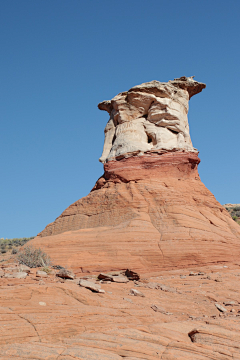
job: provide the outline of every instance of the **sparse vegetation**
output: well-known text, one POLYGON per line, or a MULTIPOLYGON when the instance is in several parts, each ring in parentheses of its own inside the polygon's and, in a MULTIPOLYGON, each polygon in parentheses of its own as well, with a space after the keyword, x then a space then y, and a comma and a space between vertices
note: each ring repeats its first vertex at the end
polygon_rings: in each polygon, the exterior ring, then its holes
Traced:
POLYGON ((235 222, 237 222, 240 226, 240 205, 238 204, 233 205, 235 204, 227 204, 229 205, 225 205, 226 210, 227 210, 235 222))
POLYGON ((2 239, 4 238, 0 239, 0 253, 4 254, 5 253, 10 250, 12 250, 11 254, 17 254, 18 250, 18 247, 20 247, 24 245, 30 240, 34 238, 35 237, 31 237, 27 238, 26 237, 22 238, 2 239))
POLYGON ((31 268, 43 267, 45 268, 52 264, 49 256, 39 248, 38 249, 33 247, 34 246, 26 246, 26 247, 22 249, 23 250, 19 252, 17 257, 20 264, 23 264, 28 266, 31 268))
POLYGON ((41 270, 47 273, 48 274, 49 274, 53 271, 47 266, 46 266, 41 269, 41 270))

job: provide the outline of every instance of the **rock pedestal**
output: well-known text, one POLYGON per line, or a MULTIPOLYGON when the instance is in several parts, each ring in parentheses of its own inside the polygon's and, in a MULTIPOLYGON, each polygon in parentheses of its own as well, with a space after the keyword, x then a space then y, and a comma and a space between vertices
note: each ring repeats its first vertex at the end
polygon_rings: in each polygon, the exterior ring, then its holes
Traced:
POLYGON ((112 99, 98 104, 99 109, 108 111, 110 118, 105 129, 105 139, 103 151, 100 161, 104 163, 104 175, 100 177, 89 195, 79 200, 67 208, 54 222, 50 224, 32 241, 33 245, 44 247, 56 264, 72 267, 75 271, 91 272, 129 269, 140 272, 158 272, 166 269, 238 260, 240 249, 240 227, 232 219, 226 210, 216 200, 211 192, 204 186, 199 177, 197 168, 200 161, 197 150, 193 147, 190 137, 188 119, 188 104, 191 97, 201 92, 207 86, 189 77, 182 77, 166 83, 153 81, 139 85, 119 94, 112 99))
POLYGON ((240 343, 238 316, 240 312, 239 293, 239 274, 240 228, 200 180, 198 173, 198 152, 191 144, 187 120, 188 100, 206 86, 189 78, 184 77, 167 83, 152 82, 143 84, 100 104, 100 108, 109 112, 110 119, 105 131, 105 144, 101 160, 104 164, 104 175, 99 179, 89 195, 69 206, 53 223, 48 225, 31 243, 35 246, 43 248, 51 257, 59 272, 55 276, 53 270, 42 282, 30 272, 26 279, 13 278, 10 272, 16 268, 1 264, 0 269, 1 284, 0 299, 3 330, 0 339, 0 358, 4 360, 15 359, 81 359, 126 360, 135 359, 158 360, 183 359, 188 360, 239 359, 240 343), (73 275, 67 268, 75 269, 73 275))
POLYGON ((163 153, 150 152, 141 156, 131 157, 105 163, 104 167, 105 173, 97 182, 90 194, 71 205, 52 223, 45 228, 32 243, 45 249, 55 263, 71 267, 78 271, 106 271, 130 268, 141 273, 152 272, 158 272, 165 269, 232 261, 237 260, 240 248, 240 227, 232 219, 226 210, 218 203, 213 195, 204 185, 199 178, 197 166, 200 161, 196 153, 176 151, 163 153))

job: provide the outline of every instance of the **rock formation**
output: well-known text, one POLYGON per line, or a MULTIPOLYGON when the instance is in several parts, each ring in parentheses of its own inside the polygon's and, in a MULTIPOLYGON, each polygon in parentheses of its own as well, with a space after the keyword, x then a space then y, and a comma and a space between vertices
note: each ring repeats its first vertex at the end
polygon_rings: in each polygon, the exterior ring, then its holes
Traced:
POLYGON ((127 92, 122 92, 109 101, 103 101, 98 106, 100 110, 105 110, 109 113, 110 118, 105 129, 105 139, 103 153, 99 160, 102 162, 119 159, 132 156, 137 154, 140 155, 151 150, 185 150, 191 152, 198 152, 193 146, 190 138, 188 120, 187 116, 189 99, 194 95, 202 91, 207 85, 197 82, 191 77, 182 77, 166 83, 157 81, 153 81, 136 86, 132 88, 127 92))
POLYGON ((110 113, 110 119, 105 130, 105 140, 103 154, 100 160, 104 162, 104 175, 97 181, 90 194, 71 205, 52 223, 47 226, 32 243, 45 248, 56 263, 84 271, 104 271, 130 268, 142 272, 160 271, 162 269, 183 267, 195 264, 200 265, 222 261, 231 261, 239 256, 240 227, 217 201, 200 180, 197 167, 200 161, 197 150, 192 147, 187 118, 188 100, 206 86, 189 78, 183 77, 167 83, 154 81, 134 87, 127 92, 121 93, 111 100, 100 103, 98 108, 106 110, 110 113))
POLYGON ((48 269, 32 269, 14 262, 14 255, 0 259, 0 307, 1 319, 0 360, 54 359, 109 360, 193 360, 240 360, 239 316, 240 312, 239 290, 240 244, 240 227, 217 201, 200 180, 197 167, 200 161, 197 150, 192 147, 187 120, 188 99, 206 86, 184 77, 167 83, 151 82, 133 88, 127 93, 122 93, 110 101, 101 103, 99 107, 110 112, 110 120, 105 130, 105 141, 103 154, 101 159, 104 163, 104 174, 99 178, 90 194, 71 205, 51 224, 46 227, 30 244, 43 249, 50 255, 55 266, 48 269))

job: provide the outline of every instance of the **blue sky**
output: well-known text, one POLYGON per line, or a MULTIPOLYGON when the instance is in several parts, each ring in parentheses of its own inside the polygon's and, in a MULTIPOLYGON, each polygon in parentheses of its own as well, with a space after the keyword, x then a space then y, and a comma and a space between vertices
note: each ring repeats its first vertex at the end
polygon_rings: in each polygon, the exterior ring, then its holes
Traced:
POLYGON ((190 131, 194 146, 199 149, 201 161, 199 168, 200 177, 220 203, 240 203, 239 182, 240 175, 239 158, 240 120, 239 116, 240 76, 239 66, 240 52, 240 2, 215 0, 143 0, 88 0, 1 0, 0 5, 0 33, 1 53, 0 60, 1 124, 0 139, 1 143, 0 162, 0 237, 15 237, 34 236, 57 217, 68 206, 80 198, 87 195, 104 170, 98 159, 101 154, 104 138, 103 131, 108 118, 108 114, 97 109, 98 103, 143 82, 154 80, 165 81, 178 77, 195 75, 195 80, 207 83, 207 88, 191 99, 189 115, 190 131))

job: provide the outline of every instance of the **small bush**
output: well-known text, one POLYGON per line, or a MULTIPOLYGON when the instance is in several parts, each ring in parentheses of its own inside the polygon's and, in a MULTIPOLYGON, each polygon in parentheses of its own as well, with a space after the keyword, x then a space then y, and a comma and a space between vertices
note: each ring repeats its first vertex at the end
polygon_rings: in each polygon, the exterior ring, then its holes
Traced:
POLYGON ((7 252, 8 251, 4 248, 1 248, 0 252, 3 254, 7 252))
POLYGON ((11 254, 13 254, 13 255, 18 253, 18 249, 17 248, 13 248, 11 254))
POLYGON ((47 273, 48 274, 49 274, 53 271, 47 266, 46 266, 41 269, 41 270, 47 273))
POLYGON ((37 249, 31 246, 26 246, 18 255, 18 260, 20 264, 23 264, 29 266, 30 268, 43 267, 49 266, 51 263, 50 257, 44 252, 39 248, 37 249))

